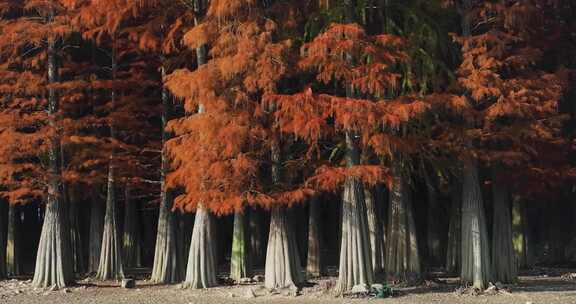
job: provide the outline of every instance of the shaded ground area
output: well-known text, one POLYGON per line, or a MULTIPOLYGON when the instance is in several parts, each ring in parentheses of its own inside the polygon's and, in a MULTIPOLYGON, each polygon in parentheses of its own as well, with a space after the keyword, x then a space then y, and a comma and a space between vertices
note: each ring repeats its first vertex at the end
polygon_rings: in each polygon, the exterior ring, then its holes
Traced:
POLYGON ((519 284, 504 286, 505 291, 501 291, 493 295, 463 295, 454 291, 458 289, 457 278, 451 278, 440 275, 438 279, 416 287, 394 287, 396 297, 387 299, 336 297, 329 292, 335 281, 333 277, 313 281, 308 286, 303 288, 299 296, 290 296, 288 291, 269 292, 259 284, 236 286, 226 286, 204 290, 183 290, 176 286, 152 286, 144 280, 138 280, 136 289, 121 289, 118 282, 95 282, 88 279, 80 281, 77 285, 63 290, 54 291, 33 289, 29 280, 12 280, 0 282, 0 303, 39 304, 91 303, 106 304, 149 304, 172 303, 176 304, 205 303, 213 304, 236 303, 311 303, 358 303, 362 302, 379 303, 406 303, 417 304, 440 303, 454 304, 459 303, 490 303, 549 304, 553 303, 564 304, 576 304, 576 280, 562 274, 574 272, 565 270, 549 270, 540 269, 522 275, 519 284))

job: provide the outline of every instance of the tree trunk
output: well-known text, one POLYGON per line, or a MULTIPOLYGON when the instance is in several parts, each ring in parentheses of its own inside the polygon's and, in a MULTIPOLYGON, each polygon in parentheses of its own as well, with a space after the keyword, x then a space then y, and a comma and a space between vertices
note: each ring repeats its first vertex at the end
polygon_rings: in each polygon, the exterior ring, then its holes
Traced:
POLYGON ((98 270, 98 268, 100 257, 104 226, 104 210, 103 205, 98 199, 98 191, 94 190, 92 194, 91 210, 90 215, 89 248, 89 254, 88 273, 96 273, 98 270))
POLYGON ((178 227, 179 227, 176 232, 177 243, 176 246, 178 251, 178 255, 179 267, 182 279, 185 277, 187 258, 190 248, 191 238, 193 229, 194 221, 194 217, 192 213, 183 213, 179 212, 181 213, 177 213, 178 227))
POLYGON ((393 176, 392 187, 390 190, 387 236, 386 259, 385 269, 388 276, 393 281, 403 281, 412 283, 417 282, 421 279, 421 268, 416 228, 413 212, 412 197, 412 191, 402 175, 400 162, 396 161, 393 165, 393 176))
POLYGON ((8 213, 7 215, 8 209, 8 201, 2 199, 0 202, 0 280, 6 279, 7 275, 6 259, 7 241, 7 230, 8 226, 7 223, 8 213))
POLYGON ((123 244, 123 263, 127 268, 142 267, 141 256, 141 250, 140 246, 141 242, 140 235, 140 229, 139 216, 136 203, 131 200, 130 195, 130 187, 127 183, 125 190, 125 204, 124 223, 122 246, 123 244))
POLYGON ((382 227, 374 196, 372 192, 369 188, 365 188, 364 190, 367 213, 369 232, 370 239, 371 251, 372 268, 374 273, 381 273, 384 269, 384 239, 382 236, 382 227))
MULTIPOLYGON (((339 267, 339 275, 336 287, 336 293, 341 294, 350 290, 356 285, 360 285, 368 290, 373 281, 370 240, 366 215, 366 208, 364 194, 364 187, 359 179, 352 177, 347 177, 345 182, 343 195, 342 210, 342 232, 339 267)), ((356 141, 353 134, 346 132, 346 150, 347 166, 352 167, 360 164, 360 159, 356 141)))
POLYGON ((461 253, 462 247, 461 243, 462 231, 461 224, 462 216, 461 212, 462 202, 462 194, 461 183, 456 182, 452 184, 451 201, 451 210, 450 215, 448 237, 446 261, 446 270, 450 273, 460 273, 461 267, 461 253))
POLYGON ((496 282, 507 283, 514 283, 517 279, 517 274, 515 257, 512 238, 512 226, 510 196, 507 186, 504 181, 498 179, 496 169, 493 169, 492 187, 493 199, 493 206, 494 215, 493 219, 492 240, 492 270, 493 278, 496 282))
POLYGON ((289 224, 286 208, 281 206, 277 206, 272 209, 269 237, 266 256, 265 271, 265 280, 264 284, 266 288, 271 289, 296 288, 304 282, 296 241, 292 229, 289 224))
POLYGON ((97 275, 97 279, 102 280, 119 280, 124 278, 122 259, 119 236, 116 220, 116 202, 114 190, 115 182, 114 166, 112 163, 113 159, 111 157, 109 168, 107 186, 106 213, 105 212, 104 227, 99 264, 97 275))
MULTIPOLYGON (((62 189, 61 166, 60 162, 61 140, 59 132, 53 132, 49 138, 48 157, 48 175, 47 204, 37 254, 34 276, 32 286, 43 288, 48 287, 63 288, 73 280, 73 273, 70 256, 69 232, 64 227, 66 211, 61 201, 62 189)), ((58 80, 58 72, 55 45, 55 39, 51 36, 48 40, 47 58, 48 84, 55 84, 58 80)), ((59 130, 57 118, 58 106, 58 99, 54 87, 48 87, 48 122, 53 130, 59 130)), ((48 23, 52 22, 54 12, 50 11, 48 23)))
POLYGON ((72 189, 69 189, 69 214, 70 234, 71 250, 74 266, 74 272, 78 274, 85 272, 85 265, 82 240, 79 225, 78 219, 80 215, 78 205, 80 203, 75 200, 72 189))
POLYGON ((161 196, 161 200, 159 214, 157 234, 153 267, 151 279, 152 282, 165 284, 176 283, 182 281, 183 275, 181 261, 180 257, 177 251, 177 234, 175 224, 176 214, 171 211, 172 200, 169 193, 163 189, 161 196))
POLYGON ((19 206, 11 204, 9 207, 8 216, 7 242, 6 253, 6 260, 7 272, 8 276, 14 277, 21 275, 20 250, 20 227, 21 229, 19 206))
POLYGON ((464 164, 463 177, 462 218, 462 256, 461 279, 464 284, 471 284, 474 288, 481 289, 485 289, 492 278, 491 271, 489 244, 487 232, 484 204, 481 191, 477 165, 473 162, 469 161, 464 164))
POLYGON ((196 213, 187 265, 186 278, 182 286, 189 288, 197 289, 214 287, 217 283, 216 276, 216 254, 213 246, 215 242, 211 231, 212 227, 212 215, 207 209, 199 205, 196 213))
POLYGON ((440 266, 444 260, 441 227, 441 220, 442 216, 438 200, 438 195, 436 187, 436 174, 430 175, 430 172, 424 167, 424 176, 427 192, 428 201, 426 239, 427 237, 427 264, 434 266, 440 266))
POLYGON ((244 212, 235 212, 234 218, 233 239, 232 244, 231 261, 230 278, 238 283, 243 278, 250 277, 252 273, 249 248, 249 238, 247 234, 247 228, 246 230, 247 223, 244 212))
POLYGON ((527 219, 527 212, 525 203, 518 199, 513 199, 512 216, 513 242, 514 249, 516 256, 516 261, 517 269, 527 269, 533 266, 530 254, 529 237, 529 229, 527 219))
POLYGON ((309 277, 319 277, 324 274, 322 253, 321 232, 322 230, 320 214, 320 207, 318 197, 316 196, 309 202, 309 212, 308 235, 308 245, 307 258, 306 271, 309 277))
POLYGON ((254 266, 263 265, 264 257, 264 249, 262 231, 261 225, 263 224, 260 211, 254 207, 249 210, 249 223, 250 251, 252 258, 252 262, 254 266))

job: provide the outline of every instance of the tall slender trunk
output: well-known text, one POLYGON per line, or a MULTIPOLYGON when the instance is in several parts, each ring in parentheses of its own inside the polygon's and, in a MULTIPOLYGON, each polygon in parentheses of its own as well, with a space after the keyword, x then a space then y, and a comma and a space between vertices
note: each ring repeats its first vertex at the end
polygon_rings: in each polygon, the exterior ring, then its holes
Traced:
POLYGON ((369 188, 365 188, 364 190, 367 213, 369 232, 371 251, 372 268, 374 273, 381 273, 384 269, 384 239, 382 236, 382 228, 381 221, 378 210, 373 193, 369 188))
POLYGON ((249 209, 249 232, 250 242, 250 251, 252 258, 252 262, 254 266, 264 265, 264 258, 265 250, 263 242, 263 234, 261 225, 263 225, 260 210, 255 207, 249 209))
POLYGON ((115 184, 115 169, 111 159, 110 161, 107 184, 107 189, 106 210, 104 222, 104 227, 98 271, 96 277, 100 280, 118 280, 124 278, 122 259, 121 243, 119 239, 119 233, 117 228, 116 211, 115 184))
POLYGON ((137 206, 137 204, 131 200, 130 193, 131 189, 129 184, 126 184, 125 191, 125 200, 124 225, 122 243, 124 257, 123 262, 127 268, 142 267, 140 243, 141 245, 139 216, 137 206))
POLYGON ((8 213, 7 215, 8 209, 8 201, 2 199, 0 202, 0 280, 6 279, 7 275, 6 259, 7 239, 7 227, 8 229, 7 223, 8 213))
POLYGON ((249 277, 252 273, 249 248, 249 238, 247 234, 247 223, 245 213, 236 211, 234 216, 233 235, 231 258, 230 278, 238 283, 243 278, 249 277))
MULTIPOLYGON (((373 272, 372 268, 370 238, 368 231, 368 224, 364 193, 364 187, 359 179, 352 177, 347 177, 345 182, 343 195, 342 210, 342 235, 340 252, 339 273, 338 280, 335 291, 340 294, 350 290, 355 286, 359 285, 368 290, 373 281, 373 272)), ((355 166, 360 164, 360 155, 358 149, 353 133, 346 131, 346 153, 347 165, 350 167, 355 166)))
POLYGON ((451 210, 450 215, 448 236, 446 260, 446 270, 450 273, 460 273, 461 267, 461 253, 462 249, 461 244, 462 230, 461 226, 462 216, 461 210, 462 204, 462 190, 461 183, 457 182, 452 184, 451 199, 451 210))
POLYGON ((462 221, 462 254, 461 279, 464 284, 471 284, 474 288, 485 289, 492 278, 490 258, 489 243, 486 224, 484 204, 481 191, 477 165, 472 161, 468 161, 464 163, 463 176, 462 221))
POLYGON ((392 187, 390 190, 387 237, 386 258, 385 270, 388 276, 394 281, 404 281, 412 283, 420 280, 422 276, 416 228, 413 212, 412 197, 412 192, 401 171, 401 164, 397 159, 393 165, 392 172, 393 176, 392 187))
POLYGON ((324 275, 322 252, 322 244, 321 240, 322 230, 322 224, 320 216, 320 207, 318 197, 316 196, 309 202, 309 212, 308 235, 308 246, 306 270, 307 274, 311 277, 318 277, 324 275))
POLYGON ((214 240, 212 237, 212 215, 207 209, 199 204, 196 214, 189 253, 187 267, 185 282, 183 284, 184 287, 196 289, 207 288, 213 287, 217 285, 216 274, 216 254, 214 248, 214 240))
MULTIPOLYGON (((64 228, 65 214, 64 206, 61 202, 62 190, 61 166, 60 162, 61 142, 57 116, 59 103, 55 88, 48 86, 48 122, 52 129, 57 130, 50 135, 48 151, 48 180, 47 203, 37 254, 34 276, 32 283, 34 287, 50 287, 61 288, 73 281, 73 272, 70 255, 69 231, 64 228)), ((49 36, 47 49, 48 79, 48 84, 55 84, 58 80, 58 70, 56 57, 55 38, 49 36)), ((53 21, 53 4, 51 0, 49 6, 50 10, 48 20, 48 24, 53 21)))
POLYGON ((495 281, 505 283, 514 283, 517 279, 517 274, 515 257, 513 245, 512 234, 511 203, 510 202, 511 199, 508 187, 504 181, 498 179, 498 169, 493 168, 492 188, 494 212, 493 216, 492 243, 492 273, 495 281))
POLYGON ((69 189, 68 193, 69 201, 69 218, 70 232, 71 252, 73 260, 74 272, 77 274, 83 273, 85 270, 85 262, 84 258, 83 249, 82 238, 79 225, 79 217, 80 215, 78 206, 79 202, 76 201, 73 190, 69 189))
POLYGON ((6 253, 6 258, 7 274, 12 277, 21 275, 20 250, 20 230, 21 228, 19 206, 11 204, 9 207, 8 216, 7 242, 6 253))
POLYGON ((526 206, 524 202, 517 198, 514 198, 512 205, 512 218, 513 240, 513 245, 516 256, 516 261, 517 269, 526 269, 532 267, 532 263, 530 243, 529 244, 530 238, 526 206))
POLYGON ((104 227, 104 210, 102 202, 98 201, 99 191, 93 188, 92 192, 92 196, 90 216, 89 246, 89 250, 88 273, 96 273, 98 269, 101 251, 102 239, 104 227))
MULTIPOLYGON (((265 287, 271 289, 296 288, 305 281, 302 273, 299 253, 298 251, 293 229, 290 224, 286 209, 282 206, 275 206, 272 210, 265 265, 265 287)), ((271 169, 272 182, 278 185, 281 181, 281 149, 278 135, 277 134, 272 144, 271 151, 272 171, 271 169)))

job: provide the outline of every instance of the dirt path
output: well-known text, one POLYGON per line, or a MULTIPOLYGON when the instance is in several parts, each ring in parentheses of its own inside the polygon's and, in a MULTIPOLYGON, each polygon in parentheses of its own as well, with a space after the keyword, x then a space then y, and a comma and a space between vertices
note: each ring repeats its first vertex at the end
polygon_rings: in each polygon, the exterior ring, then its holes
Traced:
POLYGON ((29 304, 66 304, 70 303, 87 304, 162 304, 166 303, 183 304, 266 303, 288 304, 295 303, 317 304, 324 303, 330 304, 345 303, 393 303, 428 304, 432 303, 453 304, 499 303, 514 304, 576 304, 576 281, 567 281, 557 276, 522 276, 519 284, 508 286, 511 292, 501 292, 496 295, 460 295, 455 292, 457 285, 453 279, 444 279, 442 283, 427 287, 397 288, 397 297, 385 299, 366 299, 336 298, 321 286, 329 286, 325 281, 315 282, 320 283, 303 289, 301 295, 296 297, 279 294, 270 294, 259 285, 231 286, 214 288, 207 290, 183 290, 176 286, 156 286, 150 285, 145 281, 138 281, 135 289, 120 289, 117 282, 100 283, 84 281, 77 286, 63 290, 55 291, 36 290, 31 287, 29 281, 18 281, 14 280, 0 282, 0 303, 29 304))

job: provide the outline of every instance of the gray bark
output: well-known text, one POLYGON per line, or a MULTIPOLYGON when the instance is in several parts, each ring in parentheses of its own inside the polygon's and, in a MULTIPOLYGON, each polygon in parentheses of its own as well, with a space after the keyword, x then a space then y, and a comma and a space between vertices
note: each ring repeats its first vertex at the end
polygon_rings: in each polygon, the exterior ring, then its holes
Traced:
POLYGON ((297 245, 292 228, 289 224, 286 208, 281 206, 277 206, 272 209, 269 237, 266 256, 264 286, 269 289, 296 288, 304 282, 304 277, 302 273, 299 254, 298 255, 297 245))
POLYGON ((107 184, 107 189, 106 210, 104 222, 104 227, 98 271, 96 277, 100 280, 119 280, 124 278, 124 274, 123 270, 121 244, 117 227, 116 214, 116 200, 114 191, 115 185, 115 169, 111 157, 109 168, 107 184))
POLYGON ((165 284, 176 283, 182 281, 183 275, 181 260, 177 250, 177 236, 175 218, 176 214, 171 211, 172 200, 168 192, 163 190, 161 194, 161 200, 159 214, 157 234, 153 267, 151 281, 155 283, 161 283, 165 284))
POLYGON ((104 226, 104 211, 103 204, 97 200, 98 192, 95 189, 92 193, 91 209, 90 216, 89 247, 88 273, 95 273, 98 271, 98 267, 100 258, 102 241, 104 226))
POLYGON ((497 179, 498 169, 493 169, 492 187, 494 212, 493 216, 492 243, 492 271, 493 277, 496 282, 509 283, 514 283, 517 279, 517 274, 515 256, 513 245, 512 223, 511 212, 511 197, 507 186, 504 181, 497 179))
POLYGON ((374 273, 381 273, 384 269, 384 241, 381 222, 377 208, 374 195, 370 189, 366 187, 364 190, 367 213, 370 241, 371 248, 371 252, 372 268, 374 273))
MULTIPOLYGON (((345 181, 342 206, 342 231, 338 281, 335 288, 336 293, 341 294, 350 290, 356 285, 360 285, 368 289, 373 282, 373 277, 370 240, 368 230, 367 214, 364 195, 364 188, 360 180, 349 176, 345 181)), ((354 136, 351 132, 346 132, 346 150, 347 165, 350 167, 360 164, 360 156, 354 136)))
MULTIPOLYGON (((60 155, 61 149, 61 138, 59 132, 55 132, 49 137, 48 158, 48 178, 47 201, 43 225, 38 248, 33 281, 32 285, 39 288, 50 287, 61 288, 73 281, 73 273, 70 255, 69 231, 66 230, 65 223, 66 211, 61 201, 62 197, 61 159, 60 155)), ((53 84, 58 81, 58 70, 56 56, 55 42, 53 37, 48 37, 47 57, 48 83, 53 84)), ((54 87, 48 87, 48 123, 55 130, 59 130, 57 115, 59 101, 54 87)), ((51 2, 48 23, 51 23, 53 18, 52 4, 51 2)))
POLYGON ((462 247, 461 243, 462 231, 461 224, 462 216, 461 212, 462 202, 462 192, 460 183, 452 183, 451 202, 451 208, 449 225, 447 249, 446 262, 446 268, 449 273, 460 273, 461 267, 461 253, 462 247))
POLYGON ((463 174, 462 221, 462 254, 461 279, 464 284, 471 284, 473 288, 481 289, 485 289, 492 278, 490 258, 489 243, 486 224, 484 205, 479 181, 477 165, 472 160, 465 163, 463 174))
POLYGON ((183 283, 183 287, 197 289, 214 287, 217 284, 216 275, 216 257, 214 247, 215 240, 212 235, 212 215, 207 209, 199 205, 196 213, 190 248, 188 259, 185 282, 183 283))
POLYGON ((19 206, 11 204, 9 207, 8 216, 7 242, 6 253, 6 257, 7 275, 13 277, 18 276, 22 274, 21 268, 20 257, 20 228, 21 230, 19 206))
POLYGON ((321 233, 322 225, 320 217, 320 207, 318 198, 316 196, 309 202, 309 212, 308 235, 308 246, 306 270, 309 277, 318 277, 324 275, 322 252, 321 233))
POLYGON ((404 281, 412 283, 419 281, 421 278, 421 268, 416 227, 413 213, 412 192, 401 171, 401 164, 397 161, 394 162, 392 172, 393 176, 392 187, 390 190, 387 236, 386 259, 385 270, 388 276, 394 281, 404 281))
POLYGON ((230 278, 236 282, 240 282, 240 279, 250 277, 252 273, 249 248, 249 238, 247 232, 247 221, 243 212, 235 212, 234 218, 232 247, 231 258, 230 278))
POLYGON ((124 224, 122 244, 123 250, 123 263, 127 268, 142 267, 141 256, 141 250, 140 246, 141 242, 140 235, 140 229, 139 216, 137 206, 137 204, 130 199, 130 185, 127 183, 125 190, 125 201, 124 224))

